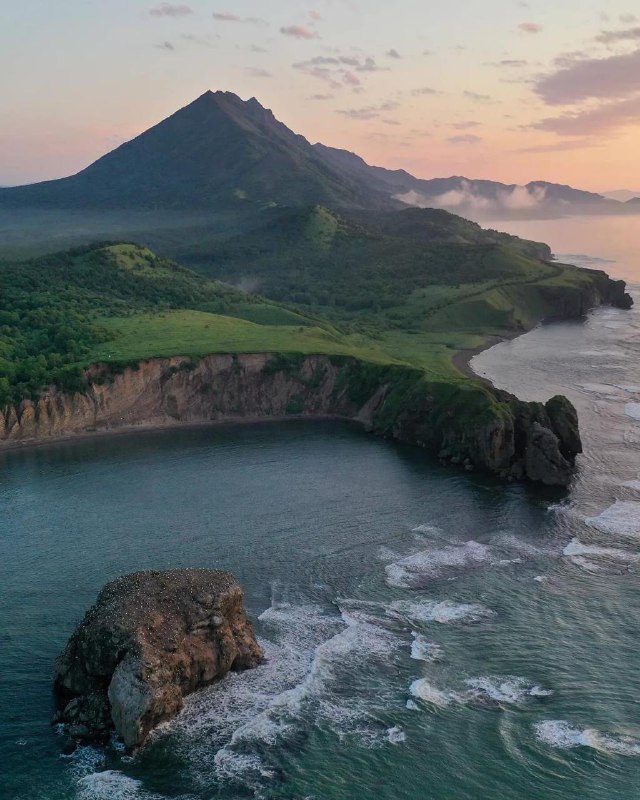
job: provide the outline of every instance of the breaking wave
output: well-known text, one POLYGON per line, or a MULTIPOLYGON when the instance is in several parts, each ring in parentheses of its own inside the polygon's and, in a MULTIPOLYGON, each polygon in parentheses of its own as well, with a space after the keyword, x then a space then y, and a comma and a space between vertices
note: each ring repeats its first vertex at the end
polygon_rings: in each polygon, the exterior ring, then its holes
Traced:
POLYGON ((392 587, 418 589, 423 588, 433 579, 443 574, 489 562, 491 558, 490 548, 473 540, 460 545, 450 545, 442 548, 425 550, 406 556, 385 566, 387 584, 392 587))
POLYGON ((546 720, 534 724, 534 732, 540 741, 554 748, 565 749, 580 747, 588 747, 605 753, 630 756, 635 755, 640 755, 640 739, 624 735, 616 736, 609 734, 604 734, 592 728, 580 728, 563 720, 546 720))

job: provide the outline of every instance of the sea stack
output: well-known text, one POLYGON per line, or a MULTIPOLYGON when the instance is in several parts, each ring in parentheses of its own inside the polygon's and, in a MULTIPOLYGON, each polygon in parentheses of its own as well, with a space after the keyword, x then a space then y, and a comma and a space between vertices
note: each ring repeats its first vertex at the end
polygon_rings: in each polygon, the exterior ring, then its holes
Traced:
POLYGON ((130 751, 140 747, 154 727, 176 715, 182 708, 184 696, 221 678, 231 670, 243 670, 257 666, 263 659, 263 653, 245 613, 243 590, 231 573, 205 569, 181 569, 168 571, 144 571, 121 577, 105 585, 97 599, 69 640, 57 664, 54 686, 57 711, 53 722, 63 723, 70 737, 82 741, 104 741, 115 731, 130 751))

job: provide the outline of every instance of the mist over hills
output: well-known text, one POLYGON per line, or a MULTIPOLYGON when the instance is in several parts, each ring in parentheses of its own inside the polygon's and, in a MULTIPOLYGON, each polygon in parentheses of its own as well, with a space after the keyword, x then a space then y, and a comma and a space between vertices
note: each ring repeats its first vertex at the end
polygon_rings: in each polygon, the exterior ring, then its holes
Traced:
POLYGON ((311 145, 304 137, 294 133, 254 98, 244 101, 231 92, 208 92, 132 140, 127 141, 74 176, 20 187, 0 188, 0 209, 45 209, 189 211, 232 211, 244 214, 281 206, 292 207, 319 204, 336 209, 391 210, 409 206, 442 208, 478 220, 511 217, 542 217, 569 214, 599 214, 638 213, 639 199, 624 202, 563 185, 535 180, 523 186, 457 176, 420 180, 404 170, 392 170, 369 165, 357 154, 319 144, 311 145))

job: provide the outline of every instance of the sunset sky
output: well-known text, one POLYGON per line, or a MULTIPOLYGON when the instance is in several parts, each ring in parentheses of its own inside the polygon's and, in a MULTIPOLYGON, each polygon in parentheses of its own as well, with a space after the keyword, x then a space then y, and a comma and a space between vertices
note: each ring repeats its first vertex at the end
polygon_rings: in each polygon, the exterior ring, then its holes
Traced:
POLYGON ((455 174, 513 182, 545 179, 594 190, 640 189, 640 6, 630 0, 447 0, 394 0, 259 0, 160 2, 131 0, 23 0, 3 3, 0 12, 0 186, 69 175, 211 89, 232 90, 245 99, 255 96, 287 125, 311 140, 356 151, 373 164, 405 168, 422 178, 455 174))

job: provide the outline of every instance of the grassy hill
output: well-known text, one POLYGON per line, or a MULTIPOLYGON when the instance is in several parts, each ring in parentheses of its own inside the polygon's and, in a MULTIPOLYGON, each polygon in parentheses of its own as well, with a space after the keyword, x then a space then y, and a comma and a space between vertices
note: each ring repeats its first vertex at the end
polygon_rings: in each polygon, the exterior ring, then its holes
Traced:
POLYGON ((481 344, 490 335, 526 328, 543 316, 567 311, 557 305, 581 296, 597 274, 541 262, 499 242, 479 248, 459 241, 450 246, 438 241, 425 250, 411 242, 394 258, 394 240, 320 209, 314 209, 269 240, 262 240, 262 251, 252 253, 260 239, 234 242, 220 275, 238 281, 238 265, 248 265, 244 278, 258 281, 273 297, 268 299, 186 269, 135 244, 101 244, 21 262, 0 263, 0 406, 36 396, 51 382, 70 392, 84 389, 84 368, 97 361, 109 363, 114 371, 144 358, 177 355, 195 358, 214 352, 268 352, 342 355, 376 363, 418 366, 430 379, 457 384, 468 381, 451 363, 455 352, 481 344), (272 299, 282 293, 295 303, 285 303, 272 299))

